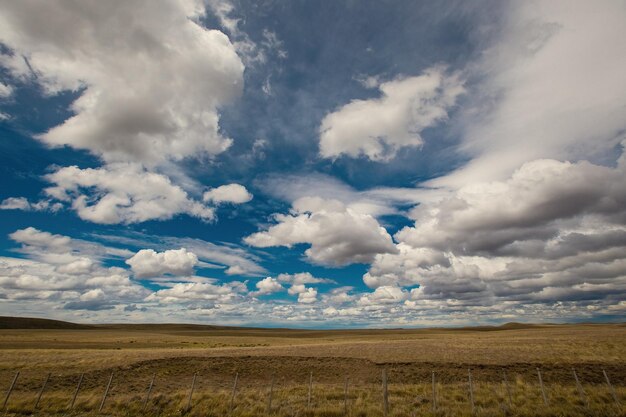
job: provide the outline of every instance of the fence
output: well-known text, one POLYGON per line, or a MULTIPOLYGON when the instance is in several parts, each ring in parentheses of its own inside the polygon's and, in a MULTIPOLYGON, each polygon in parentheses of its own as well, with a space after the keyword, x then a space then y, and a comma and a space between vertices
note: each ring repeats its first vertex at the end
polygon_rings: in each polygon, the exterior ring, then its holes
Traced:
POLYGON ((200 375, 197 371, 189 376, 187 388, 182 390, 168 389, 166 383, 168 376, 154 373, 145 382, 145 389, 137 393, 126 381, 124 370, 112 372, 103 380, 102 375, 88 377, 86 373, 56 377, 64 381, 63 389, 51 389, 56 376, 49 373, 40 379, 41 386, 35 390, 33 377, 28 384, 20 386, 21 371, 15 372, 10 379, 2 407, 3 412, 64 414, 78 408, 83 412, 131 415, 129 409, 143 415, 151 411, 160 414, 167 406, 183 414, 192 413, 196 407, 205 415, 262 415, 283 414, 316 415, 324 410, 323 415, 396 416, 404 415, 413 416, 428 414, 474 415, 482 411, 498 409, 505 415, 528 414, 529 407, 534 407, 534 414, 559 413, 566 408, 577 411, 580 415, 602 415, 623 412, 618 392, 605 369, 598 368, 592 385, 581 379, 575 368, 570 369, 570 381, 563 381, 563 368, 558 382, 550 385, 549 375, 536 367, 536 381, 520 381, 519 376, 512 381, 510 374, 502 369, 500 381, 479 381, 470 367, 466 371, 466 380, 454 380, 440 381, 437 370, 432 370, 427 381, 395 381, 386 368, 382 368, 378 385, 351 380, 350 374, 335 383, 316 383, 314 373, 310 372, 301 384, 284 384, 280 386, 275 374, 270 375, 265 386, 245 389, 240 385, 246 374, 236 372, 231 381, 218 381, 217 385, 200 387, 201 381, 210 381, 210 375, 200 375), (67 403, 63 407, 63 393, 67 391, 67 381, 74 377, 75 386, 68 394, 67 403), (166 389, 156 397, 153 392, 161 383, 166 389), (119 400, 110 402, 114 386, 119 400), (85 391, 85 384, 89 384, 89 395, 85 391), (47 395, 55 399, 46 403, 47 395), (80 401, 81 395, 88 397, 80 401), (43 409, 47 403, 49 410, 43 409))

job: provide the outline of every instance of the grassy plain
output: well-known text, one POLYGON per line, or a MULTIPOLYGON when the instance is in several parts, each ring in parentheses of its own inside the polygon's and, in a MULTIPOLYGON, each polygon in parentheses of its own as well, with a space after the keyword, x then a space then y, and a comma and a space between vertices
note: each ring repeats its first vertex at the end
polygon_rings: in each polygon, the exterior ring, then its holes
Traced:
POLYGON ((619 403, 626 403, 626 326, 622 324, 582 325, 512 326, 498 328, 398 330, 321 330, 247 329, 173 325, 112 325, 65 329, 0 329, 0 388, 6 391, 16 370, 21 374, 7 406, 8 414, 33 415, 34 400, 48 372, 52 374, 36 415, 65 415, 81 373, 85 374, 75 408, 69 415, 96 414, 109 376, 113 371, 114 379, 103 412, 107 415, 134 416, 225 416, 379 416, 383 416, 381 374, 384 368, 389 376, 389 416, 436 415, 472 415, 468 384, 468 368, 472 370, 475 406, 474 415, 558 416, 562 415, 585 416, 624 415, 624 409, 616 404, 604 379, 603 368, 612 381, 619 403), (548 402, 545 406, 538 382, 537 367, 541 370, 548 402), (194 372, 197 376, 191 410, 186 407, 194 372), (153 374, 156 382, 145 410, 142 405, 153 374), (571 369, 576 369, 586 396, 580 397, 571 369), (436 375, 437 407, 433 413, 432 371, 436 375), (308 407, 308 382, 313 373, 312 400, 308 407), (231 411, 232 386, 237 373, 238 385, 231 411), (268 415, 271 379, 274 379, 271 411, 268 415), (509 388, 503 382, 503 371, 508 376, 509 388), (346 377, 348 381, 348 395, 344 392, 346 377))

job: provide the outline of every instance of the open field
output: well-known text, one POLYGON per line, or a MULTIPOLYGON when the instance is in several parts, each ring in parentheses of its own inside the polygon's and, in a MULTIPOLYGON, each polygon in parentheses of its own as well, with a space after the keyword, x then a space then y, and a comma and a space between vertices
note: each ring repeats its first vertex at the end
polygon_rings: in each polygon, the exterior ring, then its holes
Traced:
POLYGON ((396 330, 315 331, 274 329, 248 329, 169 325, 115 325, 65 329, 0 329, 0 386, 6 392, 16 371, 21 372, 8 404, 9 415, 32 414, 35 399, 47 374, 51 372, 51 378, 42 397, 37 415, 65 415, 81 374, 84 378, 72 414, 97 414, 108 379, 113 371, 112 385, 103 410, 106 415, 219 416, 251 416, 268 414, 271 380, 273 380, 271 416, 383 416, 381 374, 385 369, 389 382, 389 416, 434 415, 472 415, 467 370, 472 372, 475 415, 624 415, 624 409, 616 404, 602 372, 603 368, 612 381, 619 403, 626 403, 626 325, 601 325, 559 325, 537 326, 511 325, 500 328, 396 330), (549 406, 544 405, 538 380, 537 367, 541 370, 549 406), (153 374, 155 383, 150 400, 142 412, 143 403, 153 374), (194 372, 197 376, 190 410, 186 409, 194 372), (433 413, 432 376, 435 371, 437 408, 433 413), (581 397, 574 380, 573 367, 581 381, 585 396, 581 397), (231 413, 232 386, 237 373, 238 382, 231 413), (308 383, 312 372, 313 380, 310 407, 308 403, 308 383), (508 390, 503 381, 503 371, 509 382, 508 390), (349 389, 345 395, 345 378, 349 389))

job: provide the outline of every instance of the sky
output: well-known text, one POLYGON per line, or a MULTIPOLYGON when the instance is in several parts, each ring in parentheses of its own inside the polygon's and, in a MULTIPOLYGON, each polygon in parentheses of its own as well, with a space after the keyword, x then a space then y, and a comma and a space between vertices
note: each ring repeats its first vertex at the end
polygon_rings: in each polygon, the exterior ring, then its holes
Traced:
POLYGON ((317 328, 458 326, 512 322, 622 322, 626 317, 626 9, 625 1, 424 1, 134 0, 130 1, 0 0, 0 314, 49 318, 81 322, 178 322, 229 325, 317 328))

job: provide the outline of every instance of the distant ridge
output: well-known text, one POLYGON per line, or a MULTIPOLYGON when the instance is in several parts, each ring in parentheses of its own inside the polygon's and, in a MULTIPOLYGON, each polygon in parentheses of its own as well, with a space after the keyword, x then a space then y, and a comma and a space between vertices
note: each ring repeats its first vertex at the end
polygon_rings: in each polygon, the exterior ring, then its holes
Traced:
POLYGON ((148 323, 144 324, 140 323, 118 324, 81 324, 57 320, 38 318, 0 316, 0 329, 65 329, 88 330, 106 329, 115 330, 177 330, 226 330, 245 329, 242 327, 236 327, 193 324, 161 323, 148 323))
POLYGON ((74 323, 56 320, 37 318, 15 317, 0 316, 0 329, 94 329, 95 326, 74 323))
POLYGON ((546 328, 556 326, 584 325, 589 326, 600 324, 609 324, 626 327, 626 323, 540 323, 528 323, 510 322, 499 325, 486 325, 459 327, 434 327, 412 328, 376 328, 318 329, 259 327, 225 326, 206 324, 172 323, 120 323, 82 324, 50 319, 22 317, 0 316, 0 330, 7 329, 21 329, 96 330, 156 331, 174 332, 179 331, 228 331, 237 332, 241 331, 248 332, 285 332, 314 335, 329 332, 344 332, 369 334, 373 332, 406 332, 423 331, 427 332, 472 331, 482 332, 546 328))
POLYGON ((546 323, 542 324, 525 323, 513 322, 510 322, 500 325, 471 326, 458 328, 450 328, 452 329, 472 331, 490 331, 513 330, 519 330, 535 328, 539 328, 548 326, 559 325, 559 324, 546 323))

